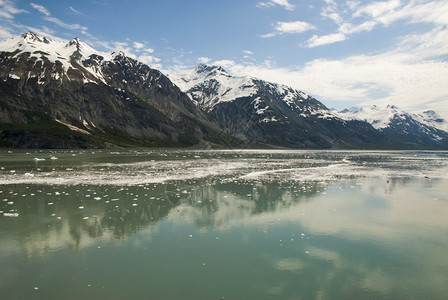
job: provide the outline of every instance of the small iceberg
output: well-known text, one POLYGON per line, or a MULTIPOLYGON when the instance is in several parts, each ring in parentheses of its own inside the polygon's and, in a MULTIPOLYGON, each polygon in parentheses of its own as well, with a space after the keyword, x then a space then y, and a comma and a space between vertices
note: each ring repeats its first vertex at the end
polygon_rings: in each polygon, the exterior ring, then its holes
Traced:
POLYGON ((20 215, 17 213, 5 213, 7 212, 3 213, 3 216, 6 217, 17 217, 20 215))

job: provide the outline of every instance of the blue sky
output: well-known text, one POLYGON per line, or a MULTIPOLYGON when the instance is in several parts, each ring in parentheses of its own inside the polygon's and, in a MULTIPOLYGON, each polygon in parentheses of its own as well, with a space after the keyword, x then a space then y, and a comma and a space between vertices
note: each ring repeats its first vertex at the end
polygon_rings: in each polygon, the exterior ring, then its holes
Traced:
POLYGON ((42 1, 38 0, 28 1, 0 0, 0 38, 8 38, 30 30, 51 38, 68 40, 77 37, 99 51, 123 50, 127 54, 167 73, 180 69, 193 67, 199 62, 222 65, 232 75, 249 75, 275 82, 283 83, 311 94, 329 107, 342 108, 353 106, 393 104, 410 111, 433 109, 448 119, 448 0, 389 0, 377 1, 355 0, 238 0, 216 1, 204 0, 122 1, 114 0, 42 1))

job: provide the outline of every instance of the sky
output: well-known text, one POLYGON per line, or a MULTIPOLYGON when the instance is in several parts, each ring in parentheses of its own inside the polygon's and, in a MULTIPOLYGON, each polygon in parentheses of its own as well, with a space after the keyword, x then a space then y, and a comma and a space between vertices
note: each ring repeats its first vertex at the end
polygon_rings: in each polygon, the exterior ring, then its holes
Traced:
POLYGON ((55 39, 71 40, 76 36, 100 52, 122 50, 128 55, 168 74, 204 63, 223 66, 230 74, 237 76, 252 76, 273 82, 285 84, 308 93, 331 108, 342 109, 354 106, 395 105, 410 112, 415 112, 432 109, 448 120, 448 0, 391 0, 377 1, 355 0, 170 0, 122 1, 118 0, 34 1, 0 0, 0 40, 30 31, 55 39))

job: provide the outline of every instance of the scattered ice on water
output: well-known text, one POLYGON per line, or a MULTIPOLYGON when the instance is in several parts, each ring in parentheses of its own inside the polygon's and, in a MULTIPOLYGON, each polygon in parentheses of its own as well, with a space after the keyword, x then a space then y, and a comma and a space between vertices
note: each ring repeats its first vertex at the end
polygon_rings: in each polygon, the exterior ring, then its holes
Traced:
POLYGON ((19 213, 3 213, 3 216, 8 217, 18 217, 19 215, 19 213))

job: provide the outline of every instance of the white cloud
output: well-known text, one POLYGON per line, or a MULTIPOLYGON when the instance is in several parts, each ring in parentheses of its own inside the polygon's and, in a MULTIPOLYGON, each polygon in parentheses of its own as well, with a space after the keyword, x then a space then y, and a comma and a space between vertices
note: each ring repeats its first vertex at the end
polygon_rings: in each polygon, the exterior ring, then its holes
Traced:
POLYGON ((197 62, 200 63, 206 64, 210 62, 211 59, 207 57, 201 57, 197 59, 197 62))
POLYGON ((314 28, 316 27, 309 23, 301 21, 295 21, 293 22, 277 22, 275 27, 275 31, 276 32, 263 35, 262 36, 262 37, 267 38, 272 37, 278 35, 285 34, 302 33, 311 30, 316 29, 314 28))
POLYGON ((294 5, 291 4, 287 1, 289 0, 270 0, 272 1, 264 2, 260 2, 256 5, 259 7, 271 7, 277 5, 281 6, 286 9, 289 10, 294 10, 294 5))
POLYGON ((321 15, 326 18, 328 18, 339 24, 341 21, 342 23, 342 18, 338 12, 338 7, 336 2, 332 0, 325 0, 325 1, 327 4, 327 6, 322 9, 321 15))
POLYGON ((44 20, 51 22, 63 28, 71 30, 79 30, 86 31, 88 28, 84 26, 82 26, 78 24, 69 24, 64 22, 57 18, 49 16, 45 16, 47 17, 44 17, 44 20))
POLYGON ((134 48, 139 49, 140 49, 146 46, 144 45, 146 44, 138 42, 134 42, 134 48))
POLYGON ((38 10, 38 11, 46 16, 50 16, 50 12, 43 6, 38 4, 32 3, 29 4, 35 9, 38 10))
POLYGON ((391 13, 401 6, 401 1, 399 0, 388 0, 390 1, 386 1, 374 2, 372 3, 362 7, 356 11, 356 13, 352 16, 357 17, 358 17, 364 14, 370 17, 374 18, 378 18, 391 13))
POLYGON ((333 44, 333 43, 346 40, 347 37, 344 34, 340 33, 335 33, 333 34, 332 34, 321 36, 314 35, 308 40, 307 45, 309 48, 313 48, 313 47, 325 45, 329 44, 333 44))
POLYGON ((260 35, 260 37, 265 38, 270 38, 275 36, 279 34, 276 33, 270 33, 266 34, 260 35))
POLYGON ((149 65, 160 62, 160 59, 153 56, 148 55, 144 54, 146 55, 142 55, 138 56, 137 60, 145 64, 149 65))
POLYGON ((358 33, 365 31, 371 31, 377 24, 377 22, 373 21, 367 21, 358 25, 354 25, 350 23, 342 23, 339 28, 339 32, 346 35, 358 33))
MULTIPOLYGON (((393 104, 412 112, 420 111, 424 109, 433 109, 448 120, 448 62, 440 57, 448 55, 448 27, 441 25, 429 32, 405 36, 392 50, 373 55, 357 55, 338 60, 318 59, 311 61, 300 67, 278 68, 267 65, 239 64, 232 61, 222 61, 232 74, 241 76, 248 75, 274 82, 282 83, 304 91, 313 95, 321 101, 349 101, 367 105, 377 104, 378 105, 393 104)), ((220 64, 219 60, 216 64, 220 64)))
POLYGON ((68 8, 70 11, 71 12, 78 15, 84 15, 83 13, 70 6, 68 8))
POLYGON ((144 43, 138 42, 134 41, 136 42, 133 42, 133 47, 135 51, 139 52, 150 53, 154 53, 155 51, 154 49, 150 48, 144 48, 147 47, 147 43, 145 41, 144 43))
POLYGON ((251 55, 255 54, 253 52, 249 50, 246 50, 242 52, 249 55, 251 55))
POLYGON ((322 8, 322 16, 335 22, 338 26, 336 32, 320 36, 314 35, 308 42, 308 46, 312 47, 334 43, 350 38, 350 35, 358 34, 365 31, 369 32, 379 25, 388 26, 395 22, 402 20, 407 20, 411 23, 430 23, 438 25, 448 25, 448 2, 443 0, 428 1, 428 0, 404 2, 400 0, 393 0, 372 2, 366 5, 362 5, 357 1, 347 1, 344 5, 333 0, 325 0, 326 6, 322 8))
POLYGON ((13 36, 13 31, 12 33, 11 29, 7 28, 0 28, 0 39, 4 39, 9 38, 13 36))
POLYGON ((306 22, 298 21, 294 21, 296 22, 278 22, 276 28, 275 28, 278 32, 283 33, 301 33, 315 28, 316 27, 306 22))
POLYGON ((215 65, 222 66, 224 68, 230 68, 237 67, 238 69, 238 66, 234 61, 230 60, 219 60, 212 63, 215 65))
POLYGON ((55 17, 52 17, 51 14, 48 9, 41 5, 33 3, 30 3, 30 5, 41 13, 45 15, 43 18, 44 20, 55 24, 63 28, 71 30, 79 30, 83 32, 81 33, 88 35, 87 31, 88 27, 77 24, 69 24, 55 17))
POLYGON ((15 6, 15 2, 10 1, 6 0, 0 0, 0 18, 9 19, 14 19, 14 15, 22 13, 27 13, 29 12, 23 9, 20 9, 15 6))

